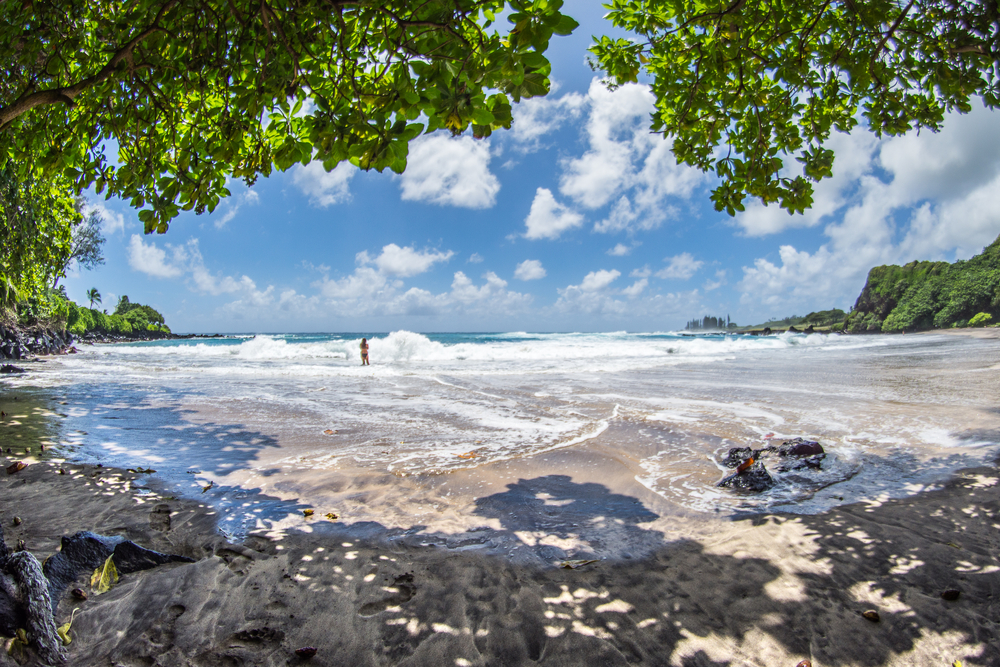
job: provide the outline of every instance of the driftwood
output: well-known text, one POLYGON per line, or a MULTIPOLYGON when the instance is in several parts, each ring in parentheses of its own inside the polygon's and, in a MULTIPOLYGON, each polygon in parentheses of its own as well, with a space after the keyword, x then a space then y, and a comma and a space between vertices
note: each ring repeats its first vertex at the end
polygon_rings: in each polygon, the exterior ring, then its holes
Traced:
POLYGON ((5 543, 2 526, 0 526, 0 634, 13 637, 18 629, 25 628, 29 644, 34 646, 43 664, 54 665, 66 662, 66 654, 57 632, 55 616, 59 602, 68 586, 84 573, 90 573, 111 557, 118 571, 123 574, 149 569, 170 562, 195 562, 191 558, 161 553, 146 549, 121 537, 99 535, 85 531, 62 539, 61 550, 47 559, 43 567, 28 551, 11 552, 5 543))

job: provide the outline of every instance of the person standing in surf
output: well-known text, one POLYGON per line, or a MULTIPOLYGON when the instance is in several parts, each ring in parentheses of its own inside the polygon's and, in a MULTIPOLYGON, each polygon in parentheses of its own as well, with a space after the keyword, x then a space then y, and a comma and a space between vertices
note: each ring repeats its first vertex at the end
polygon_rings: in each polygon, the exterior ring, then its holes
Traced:
POLYGON ((362 365, 370 365, 369 360, 368 353, 369 347, 366 338, 362 338, 360 345, 361 357, 362 361, 362 365))

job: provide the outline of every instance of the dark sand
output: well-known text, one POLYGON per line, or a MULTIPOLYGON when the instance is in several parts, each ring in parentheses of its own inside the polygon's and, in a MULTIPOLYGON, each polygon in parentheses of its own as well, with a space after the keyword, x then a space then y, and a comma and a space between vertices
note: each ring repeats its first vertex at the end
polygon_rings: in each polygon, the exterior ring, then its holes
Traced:
MULTIPOLYGON (((1000 472, 993 466, 962 471, 941 489, 902 500, 850 505, 816 516, 766 515, 707 523, 701 536, 673 539, 667 534, 648 557, 608 559, 572 570, 490 556, 477 549, 491 536, 443 545, 416 533, 315 517, 301 530, 289 530, 274 538, 255 533, 241 544, 229 544, 216 530, 214 510, 193 500, 167 498, 145 474, 38 459, 37 444, 28 434, 14 441, 10 429, 0 429, 4 446, 34 449, 35 456, 3 456, 3 465, 26 459, 30 467, 11 476, 0 472, 0 517, 11 546, 21 539, 40 560, 58 550, 60 537, 81 530, 125 536, 144 546, 197 558, 195 564, 175 564, 125 576, 111 591, 78 603, 68 596, 59 605, 60 624, 78 607, 68 651, 71 665, 128 667, 308 664, 293 653, 298 647, 317 647, 311 665, 562 665, 787 666, 809 658, 815 667, 850 665, 1000 665, 1000 472), (963 591, 958 601, 944 601, 940 594, 951 587, 963 591), (875 624, 860 615, 877 609, 882 620, 875 624)), ((559 506, 525 502, 517 525, 558 519, 559 506)), ((557 479, 587 502, 597 485, 557 479)), ((89 577, 77 583, 89 591, 89 577)))

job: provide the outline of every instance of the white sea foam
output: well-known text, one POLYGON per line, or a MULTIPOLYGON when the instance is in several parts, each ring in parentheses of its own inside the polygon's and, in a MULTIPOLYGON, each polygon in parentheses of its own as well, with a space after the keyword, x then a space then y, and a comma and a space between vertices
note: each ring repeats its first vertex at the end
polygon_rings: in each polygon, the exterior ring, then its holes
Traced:
POLYGON ((6 382, 54 387, 84 387, 98 397, 92 409, 69 411, 66 423, 92 435, 73 438, 75 450, 119 457, 126 466, 153 462, 167 475, 183 450, 184 468, 218 460, 219 430, 201 430, 201 425, 237 425, 251 434, 228 443, 234 459, 218 465, 220 478, 242 466, 262 481, 277 468, 337 469, 348 466, 402 475, 445 474, 600 440, 601 448, 620 448, 622 465, 634 466, 636 480, 669 501, 700 510, 753 503, 713 487, 722 472, 717 463, 727 447, 758 443, 770 432, 777 438, 800 436, 820 440, 832 455, 812 487, 792 475, 784 476, 770 502, 796 502, 796 509, 819 508, 806 502, 820 485, 849 485, 852 478, 888 490, 925 482, 923 475, 941 474, 984 454, 984 445, 995 445, 988 421, 966 434, 997 392, 995 374, 958 375, 958 370, 994 366, 998 360, 951 337, 913 336, 858 337, 791 334, 763 337, 659 333, 481 334, 430 335, 399 331, 369 336, 372 366, 360 366, 359 335, 280 335, 85 347, 77 354, 50 361, 29 378, 12 378, 6 382), (167 410, 156 427, 126 426, 133 407, 167 410), (885 474, 903 456, 907 465, 885 474))

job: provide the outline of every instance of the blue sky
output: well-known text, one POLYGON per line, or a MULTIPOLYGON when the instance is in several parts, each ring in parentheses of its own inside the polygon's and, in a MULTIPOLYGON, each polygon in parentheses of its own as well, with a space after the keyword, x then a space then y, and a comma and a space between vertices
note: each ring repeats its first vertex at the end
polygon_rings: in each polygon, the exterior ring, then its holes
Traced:
POLYGON ((834 176, 817 186, 815 207, 802 216, 754 204, 735 218, 714 211, 708 196, 714 179, 675 162, 668 141, 647 131, 653 97, 643 84, 606 90, 585 62, 592 35, 609 33, 598 2, 568 2, 563 10, 582 22, 574 35, 552 41, 554 92, 515 106, 514 128, 481 141, 437 132, 412 143, 408 169, 402 176, 361 172, 346 164, 327 174, 318 163, 260 179, 252 189, 232 182, 233 195, 211 215, 182 214, 164 235, 144 236, 136 214, 125 201, 90 199, 105 218, 106 264, 92 271, 72 271, 64 282, 72 299, 83 304, 85 290, 96 286, 109 310, 120 294, 159 309, 175 332, 438 331, 658 331, 682 328, 687 320, 707 314, 728 315, 741 325, 833 307, 850 308, 872 266, 916 260, 968 258, 1000 235, 1000 114, 976 107, 970 115, 948 117, 942 133, 921 132, 880 141, 862 129, 834 136, 834 176))

